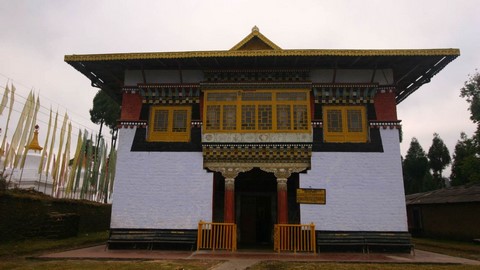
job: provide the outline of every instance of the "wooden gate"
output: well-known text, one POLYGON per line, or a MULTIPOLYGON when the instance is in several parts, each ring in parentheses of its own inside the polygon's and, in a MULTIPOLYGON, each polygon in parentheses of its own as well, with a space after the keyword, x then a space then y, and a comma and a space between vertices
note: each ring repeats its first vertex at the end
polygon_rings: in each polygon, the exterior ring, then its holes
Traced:
POLYGON ((237 229, 236 224, 232 223, 212 223, 200 221, 198 225, 197 250, 205 249, 216 250, 227 250, 236 251, 237 247, 237 229))
POLYGON ((312 223, 307 225, 303 224, 275 224, 274 231, 274 250, 278 252, 284 251, 303 252, 311 252, 315 253, 316 251, 315 229, 315 225, 312 223))

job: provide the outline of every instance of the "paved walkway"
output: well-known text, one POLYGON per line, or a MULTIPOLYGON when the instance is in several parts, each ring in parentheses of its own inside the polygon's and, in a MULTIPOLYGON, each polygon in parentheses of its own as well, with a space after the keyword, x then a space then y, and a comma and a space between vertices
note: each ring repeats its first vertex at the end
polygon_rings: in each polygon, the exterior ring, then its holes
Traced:
POLYGON ((320 253, 316 254, 296 253, 279 253, 264 251, 245 251, 241 250, 236 252, 216 251, 176 251, 154 250, 107 250, 104 245, 90 247, 55 253, 47 254, 37 257, 41 259, 81 259, 144 260, 205 259, 220 260, 225 262, 216 266, 214 270, 233 269, 244 269, 260 261, 273 260, 296 261, 340 262, 365 262, 388 263, 434 263, 480 265, 480 261, 466 259, 439 254, 420 250, 416 250, 414 255, 401 253, 397 254, 383 253, 372 253, 368 254, 358 253, 320 253))

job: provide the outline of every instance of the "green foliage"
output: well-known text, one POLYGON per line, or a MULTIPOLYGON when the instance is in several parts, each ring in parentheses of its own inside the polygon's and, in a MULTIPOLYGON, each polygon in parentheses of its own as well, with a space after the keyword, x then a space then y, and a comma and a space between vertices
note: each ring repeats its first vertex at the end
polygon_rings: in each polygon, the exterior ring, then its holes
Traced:
POLYGON ((411 194, 421 192, 426 190, 430 188, 431 184, 431 177, 429 172, 428 159, 425 152, 416 138, 412 138, 407 154, 403 162, 403 166, 404 185, 406 194, 411 194))
POLYGON ((450 175, 451 184, 455 186, 475 182, 480 182, 480 74, 477 70, 474 75, 470 75, 468 79, 460 90, 460 97, 465 98, 469 105, 469 109, 471 114, 470 119, 477 124, 477 130, 472 138, 468 138, 466 134, 462 132, 460 140, 457 142, 453 156, 452 168, 451 177, 450 175))
POLYGON ((462 132, 461 135, 461 139, 457 142, 453 156, 453 160, 451 176, 450 175, 451 185, 456 186, 466 184, 472 182, 480 182, 480 159, 478 155, 478 142, 474 139, 476 137, 468 138, 466 134, 462 132))
POLYGON ((478 151, 477 150, 476 142, 475 138, 468 138, 465 133, 461 133, 461 140, 458 141, 455 147, 455 151, 453 155, 454 159, 452 167, 452 172, 450 177, 452 185, 456 186, 464 184, 471 182, 475 182, 480 180, 480 161, 477 155, 478 151))
POLYGON ((475 123, 480 123, 480 73, 477 71, 474 75, 470 75, 468 80, 464 83, 464 87, 461 88, 460 93, 460 97, 465 98, 469 104, 469 109, 471 113, 470 119, 475 123))
POLYGON ((434 137, 432 141, 432 144, 428 152, 429 166, 433 173, 433 179, 437 188, 441 188, 445 186, 445 183, 442 176, 442 172, 445 168, 445 167, 451 163, 451 159, 448 148, 438 134, 434 132, 434 137))
POLYGON ((109 96, 104 91, 99 90, 93 100, 93 107, 90 111, 91 121, 96 124, 100 124, 99 132, 99 136, 97 140, 97 147, 99 144, 102 133, 102 128, 104 124, 111 129, 112 139, 112 146, 116 141, 117 125, 117 121, 120 117, 121 109, 119 105, 109 96))
POLYGON ((104 124, 112 129, 116 127, 117 123, 116 122, 120 116, 120 106, 109 96, 105 92, 100 90, 97 93, 93 101, 93 107, 90 111, 91 121, 96 124, 104 124))

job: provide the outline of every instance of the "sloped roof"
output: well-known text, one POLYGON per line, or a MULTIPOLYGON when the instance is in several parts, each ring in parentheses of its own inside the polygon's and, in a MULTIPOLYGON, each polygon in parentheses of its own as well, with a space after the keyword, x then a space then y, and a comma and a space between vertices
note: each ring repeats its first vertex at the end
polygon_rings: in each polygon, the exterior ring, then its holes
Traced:
POLYGON ((434 204, 457 203, 480 202, 480 183, 476 183, 478 184, 473 184, 453 187, 445 188, 437 190, 421 193, 412 194, 406 196, 406 205, 425 204, 434 204))
POLYGON ((275 44, 262 34, 260 33, 259 28, 256 26, 252 28, 252 32, 242 40, 233 47, 230 51, 241 50, 281 50, 281 48, 275 44))
POLYGON ((313 49, 291 50, 282 49, 259 32, 258 27, 254 27, 251 33, 229 50, 217 51, 163 52, 72 55, 66 55, 64 60, 91 80, 92 86, 100 88, 118 101, 121 100, 121 91, 124 81, 124 70, 185 69, 198 69, 202 70, 215 69, 354 69, 393 69, 395 83, 397 104, 402 101, 421 86, 427 82, 460 54, 459 49, 403 49, 385 50, 313 49))

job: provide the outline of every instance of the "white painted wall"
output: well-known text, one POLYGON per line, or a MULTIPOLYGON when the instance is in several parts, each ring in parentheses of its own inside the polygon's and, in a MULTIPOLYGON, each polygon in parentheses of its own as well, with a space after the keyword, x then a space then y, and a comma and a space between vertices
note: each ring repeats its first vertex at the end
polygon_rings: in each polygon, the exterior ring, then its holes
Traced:
POLYGON ((300 188, 326 188, 326 205, 315 205, 301 204, 301 223, 306 224, 312 222, 316 224, 316 230, 363 231, 408 231, 402 172, 398 129, 380 129, 385 153, 363 153, 313 152, 311 161, 312 168, 305 174, 300 174, 300 188))
POLYGON ((206 172, 203 168, 202 152, 130 152, 136 128, 132 129, 120 129, 116 176, 114 185, 112 211, 111 228, 140 228, 185 229, 197 229, 199 220, 211 221, 212 205, 213 174, 206 172))

